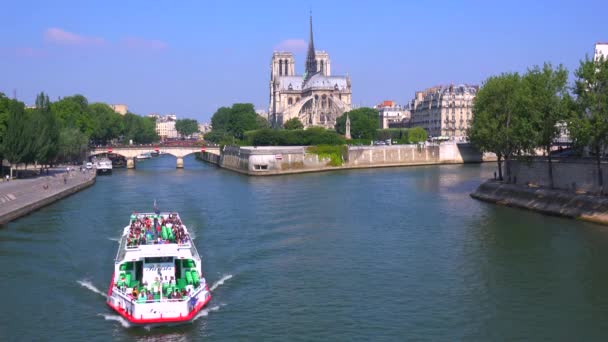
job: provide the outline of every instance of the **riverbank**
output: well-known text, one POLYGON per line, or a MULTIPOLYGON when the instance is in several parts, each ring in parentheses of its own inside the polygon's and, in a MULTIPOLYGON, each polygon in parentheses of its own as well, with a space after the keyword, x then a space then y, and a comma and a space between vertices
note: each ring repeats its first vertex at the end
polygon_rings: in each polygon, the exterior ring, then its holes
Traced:
POLYGON ((77 192, 94 184, 96 179, 96 175, 94 171, 83 172, 73 171, 68 174, 65 172, 56 173, 49 176, 44 176, 32 179, 22 179, 14 180, 0 184, 0 225, 5 224, 77 192))
POLYGON ((316 154, 306 146, 267 146, 263 147, 241 146, 225 146, 219 154, 207 152, 197 153, 197 159, 207 162, 232 171, 251 176, 267 176, 356 169, 432 165, 475 163, 492 160, 492 156, 482 154, 469 144, 461 144, 448 143, 439 145, 404 145, 382 146, 352 146, 346 147, 338 155, 316 154), (334 159, 341 160, 339 164, 334 159))
POLYGON ((479 186, 476 191, 470 194, 471 197, 482 201, 514 207, 536 211, 544 214, 553 215, 583 220, 608 225, 608 197, 578 193, 564 190, 553 190, 545 188, 535 187, 530 187, 523 185, 507 184, 497 181, 489 180, 479 186))

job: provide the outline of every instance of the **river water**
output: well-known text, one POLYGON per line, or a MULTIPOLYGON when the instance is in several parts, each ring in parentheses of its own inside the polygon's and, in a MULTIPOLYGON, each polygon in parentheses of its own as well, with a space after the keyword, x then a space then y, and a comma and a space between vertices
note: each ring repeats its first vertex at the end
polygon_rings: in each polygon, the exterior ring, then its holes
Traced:
POLYGON ((493 172, 493 164, 438 166, 360 170, 260 178, 250 178, 187 158, 184 170, 176 170, 174 157, 164 156, 139 163, 136 170, 116 170, 111 177, 99 177, 95 186, 0 228, 0 341, 90 341, 131 340, 141 341, 238 340, 290 341, 515 340, 605 340, 608 336, 608 231, 606 227, 491 205, 471 199, 467 194, 493 172), (195 236, 208 282, 213 285, 213 300, 193 323, 177 327, 151 328, 131 327, 106 307, 104 296, 110 279, 119 234, 133 211, 151 210, 155 198, 162 210, 177 210, 195 236))

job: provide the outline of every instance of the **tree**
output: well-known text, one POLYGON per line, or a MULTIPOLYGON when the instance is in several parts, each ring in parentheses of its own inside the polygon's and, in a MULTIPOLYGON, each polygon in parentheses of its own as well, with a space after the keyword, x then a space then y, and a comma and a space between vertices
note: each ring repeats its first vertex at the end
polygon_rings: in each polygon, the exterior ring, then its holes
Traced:
POLYGON ((7 127, 7 123, 10 112, 11 102, 14 101, 6 97, 4 93, 0 92, 0 170, 1 168, 1 162, 4 158, 3 150, 2 145, 3 147, 3 138, 6 132, 7 127))
POLYGON ((410 143, 417 143, 426 141, 428 137, 426 130, 421 127, 415 127, 408 130, 408 139, 410 143))
POLYGON ((225 132, 237 139, 243 139, 244 135, 244 132, 261 128, 268 127, 267 121, 265 120, 256 113, 252 104, 236 103, 229 108, 227 107, 221 107, 214 114, 211 119, 212 123, 213 131, 225 132))
POLYGON ((87 135, 76 128, 72 127, 66 127, 61 129, 59 133, 58 152, 58 158, 62 161, 69 161, 78 160, 82 158, 86 151, 89 137, 87 135))
POLYGON ((56 116, 61 127, 75 127, 88 136, 91 136, 94 130, 94 124, 89 111, 88 101, 83 95, 75 95, 62 98, 62 99, 51 104, 51 110, 56 116))
POLYGON ((14 100, 10 100, 6 103, 8 114, 6 125, 6 130, 3 137, 2 144, 2 149, 4 156, 11 164, 11 168, 10 172, 12 178, 13 165, 24 161, 27 156, 30 152, 31 142, 28 136, 24 136, 24 132, 28 131, 27 126, 28 119, 24 104, 14 100))
POLYGON ((192 119, 178 119, 175 123, 175 128, 180 135, 184 138, 193 134, 199 131, 198 128, 198 123, 196 120, 192 119))
POLYGON ((510 182, 510 161, 513 156, 531 150, 535 144, 534 139, 535 135, 534 128, 530 119, 522 105, 522 81, 520 75, 516 73, 507 73, 497 76, 492 76, 486 80, 474 100, 473 111, 474 116, 468 135, 472 143, 483 152, 494 152, 497 157, 498 173, 499 179, 503 181, 502 164, 505 161, 507 178, 510 182))
POLYGON ((132 140, 137 143, 141 144, 145 144, 155 142, 159 140, 158 134, 156 132, 156 124, 153 118, 146 118, 136 115, 132 113, 127 113, 124 117, 124 129, 123 136, 126 141, 132 140))
POLYGON ((577 78, 575 82, 574 92, 577 96, 576 101, 576 110, 575 115, 570 120, 568 128, 575 143, 578 147, 588 146, 596 157, 598 184, 603 193, 603 177, 601 167, 601 157, 608 142, 608 60, 602 56, 594 60, 592 60, 587 57, 581 63, 575 74, 577 78))
POLYGON ((377 110, 366 107, 362 107, 345 113, 341 116, 337 118, 335 126, 336 131, 340 134, 345 134, 346 131, 345 126, 347 113, 351 122, 351 136, 356 139, 374 139, 376 131, 379 126, 379 116, 377 110))
POLYGON ((304 127, 303 123, 297 118, 295 116, 294 118, 287 120, 283 125, 284 129, 289 130, 294 130, 303 129, 304 127))
POLYGON ((558 124, 566 118, 567 110, 566 102, 569 101, 568 93, 566 88, 568 76, 568 71, 560 64, 555 70, 550 63, 545 63, 542 69, 537 66, 529 70, 523 77, 523 86, 526 88, 523 93, 526 96, 522 99, 530 115, 534 121, 536 137, 536 145, 544 149, 548 159, 548 171, 549 187, 554 188, 551 148, 555 139, 559 135, 560 131, 558 124))
POLYGON ((90 114, 93 125, 93 130, 90 139, 96 144, 106 144, 113 140, 118 140, 125 130, 123 116, 117 113, 109 106, 103 103, 94 103, 87 106, 90 114))

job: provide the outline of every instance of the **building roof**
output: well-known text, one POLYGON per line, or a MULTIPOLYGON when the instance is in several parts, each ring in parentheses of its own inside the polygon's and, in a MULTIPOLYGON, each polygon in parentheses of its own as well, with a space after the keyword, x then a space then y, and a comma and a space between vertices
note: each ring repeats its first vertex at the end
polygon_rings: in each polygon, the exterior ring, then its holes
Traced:
POLYGON ((306 81, 303 88, 306 89, 316 88, 329 89, 337 89, 342 90, 347 88, 348 84, 347 77, 343 76, 325 76, 320 73, 316 73, 306 81))
POLYGON ((284 90, 301 91, 302 89, 303 77, 301 76, 296 75, 294 76, 279 76, 278 78, 279 84, 279 88, 280 90, 284 90))

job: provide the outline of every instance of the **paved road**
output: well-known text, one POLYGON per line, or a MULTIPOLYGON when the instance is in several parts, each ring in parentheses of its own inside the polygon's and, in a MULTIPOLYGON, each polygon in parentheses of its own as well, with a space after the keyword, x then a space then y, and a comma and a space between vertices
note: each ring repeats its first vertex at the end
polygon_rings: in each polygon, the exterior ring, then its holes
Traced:
POLYGON ((54 169, 50 171, 50 175, 27 179, 20 179, 8 181, 4 181, 0 183, 0 216, 45 198, 49 197, 87 181, 95 176, 95 170, 90 170, 87 172, 73 171, 68 174, 65 170, 54 169))

